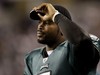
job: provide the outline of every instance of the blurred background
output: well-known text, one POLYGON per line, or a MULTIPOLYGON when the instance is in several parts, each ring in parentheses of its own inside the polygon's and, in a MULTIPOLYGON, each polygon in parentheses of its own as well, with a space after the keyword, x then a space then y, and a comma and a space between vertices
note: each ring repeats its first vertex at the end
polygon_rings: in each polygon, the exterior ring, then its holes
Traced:
MULTIPOLYGON (((33 50, 34 48, 42 46, 43 45, 38 44, 36 38, 36 33, 37 23, 36 21, 32 21, 29 17, 30 10, 35 6, 36 6, 42 3, 43 2, 49 2, 53 4, 56 4, 61 5, 67 8, 69 11, 72 17, 72 20, 80 26, 86 30, 90 33, 95 35, 99 37, 100 39, 100 0, 0 0, 0 75, 23 75, 24 65, 24 58, 25 54, 33 50)), ((100 64, 98 64, 98 66, 97 71, 100 72, 100 64)))

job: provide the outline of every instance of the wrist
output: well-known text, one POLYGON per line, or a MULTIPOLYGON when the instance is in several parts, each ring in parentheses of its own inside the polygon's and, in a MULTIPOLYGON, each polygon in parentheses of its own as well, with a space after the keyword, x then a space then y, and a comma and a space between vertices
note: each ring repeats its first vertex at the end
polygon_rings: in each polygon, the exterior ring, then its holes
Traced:
POLYGON ((55 16, 59 14, 61 14, 56 10, 55 14, 53 15, 52 20, 54 23, 55 16))

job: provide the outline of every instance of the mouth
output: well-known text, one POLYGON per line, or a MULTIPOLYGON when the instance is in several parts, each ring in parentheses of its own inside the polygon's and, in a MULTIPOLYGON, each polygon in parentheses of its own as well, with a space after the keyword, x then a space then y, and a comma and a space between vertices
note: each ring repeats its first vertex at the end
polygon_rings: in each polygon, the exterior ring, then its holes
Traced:
POLYGON ((41 37, 45 34, 43 32, 38 30, 37 32, 37 36, 40 37, 41 37))
POLYGON ((37 33, 38 38, 39 37, 42 37, 44 35, 41 33, 37 33))

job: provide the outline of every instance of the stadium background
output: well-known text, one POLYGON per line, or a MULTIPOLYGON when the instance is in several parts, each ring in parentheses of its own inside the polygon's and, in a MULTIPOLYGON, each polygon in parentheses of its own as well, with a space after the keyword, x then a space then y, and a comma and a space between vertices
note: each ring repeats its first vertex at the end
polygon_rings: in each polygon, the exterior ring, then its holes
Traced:
MULTIPOLYGON (((43 45, 38 44, 36 40, 36 31, 37 23, 36 21, 32 21, 29 17, 30 10, 35 6, 36 6, 42 3, 43 2, 49 2, 53 4, 59 4, 67 8, 71 14, 72 18, 73 21, 82 27, 90 33, 95 35, 99 37, 100 39, 100 1, 98 0, 0 0, 0 75, 23 75, 24 65, 24 58, 25 54, 31 51, 35 48, 43 45)), ((98 65, 97 71, 100 72, 100 62, 98 65)))

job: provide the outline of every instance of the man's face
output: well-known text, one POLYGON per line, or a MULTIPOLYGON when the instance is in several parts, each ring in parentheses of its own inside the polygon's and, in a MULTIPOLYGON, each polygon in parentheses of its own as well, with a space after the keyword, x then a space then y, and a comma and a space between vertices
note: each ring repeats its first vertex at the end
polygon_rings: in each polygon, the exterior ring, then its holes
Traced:
POLYGON ((39 43, 43 44, 47 44, 52 43, 50 44, 55 43, 53 42, 57 39, 59 31, 59 27, 54 23, 51 21, 43 21, 45 22, 40 21, 37 29, 37 39, 39 43))

